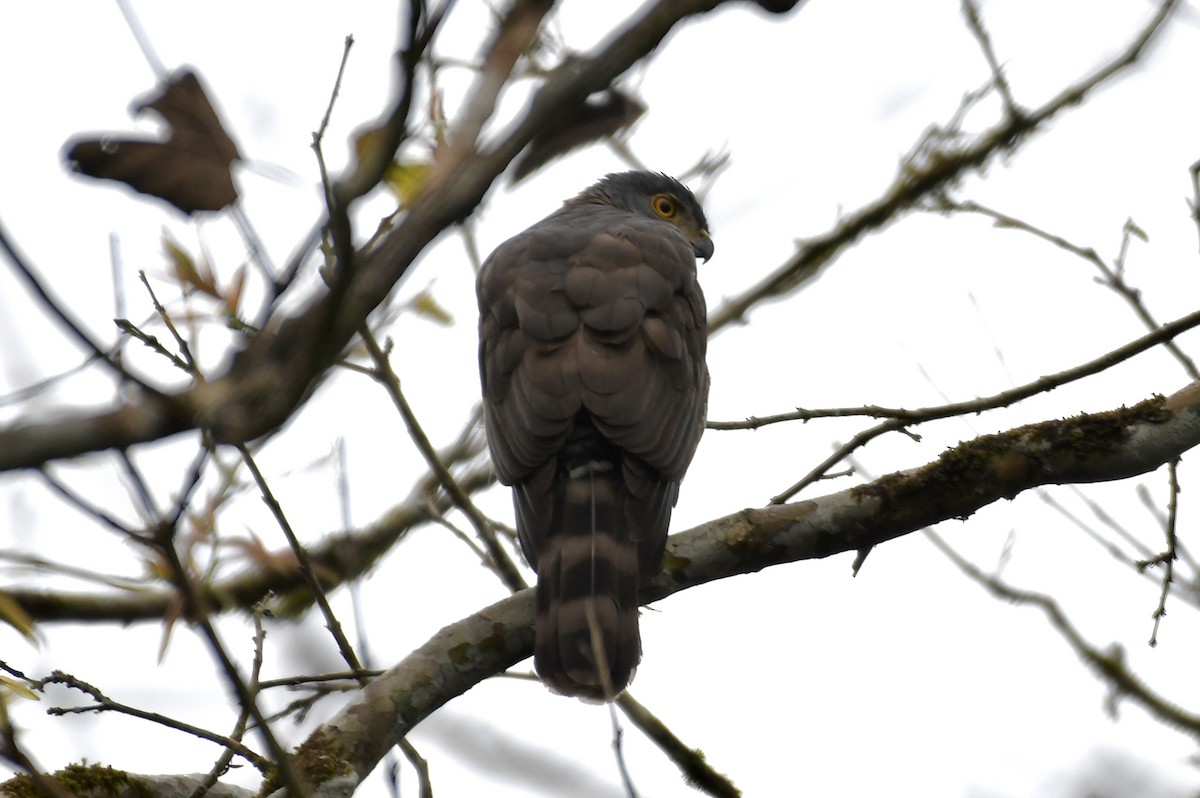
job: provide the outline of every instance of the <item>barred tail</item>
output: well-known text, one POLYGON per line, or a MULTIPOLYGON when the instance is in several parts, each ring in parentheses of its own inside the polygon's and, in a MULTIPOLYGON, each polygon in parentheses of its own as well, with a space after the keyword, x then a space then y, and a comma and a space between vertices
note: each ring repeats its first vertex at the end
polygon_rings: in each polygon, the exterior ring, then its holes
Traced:
POLYGON ((637 542, 624 527, 623 498, 624 486, 619 468, 598 468, 595 462, 570 474, 561 474, 557 522, 538 556, 537 614, 535 634, 535 667, 542 678, 555 692, 597 701, 611 700, 627 686, 642 653, 638 625, 639 565, 637 542))

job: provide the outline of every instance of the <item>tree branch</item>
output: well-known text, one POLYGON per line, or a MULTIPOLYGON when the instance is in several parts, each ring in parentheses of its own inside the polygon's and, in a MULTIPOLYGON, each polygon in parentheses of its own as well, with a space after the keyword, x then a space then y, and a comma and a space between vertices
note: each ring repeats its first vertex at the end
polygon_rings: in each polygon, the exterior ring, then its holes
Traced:
MULTIPOLYGON (((226 375, 171 397, 146 393, 115 410, 63 418, 54 424, 33 423, 0 430, 0 471, 35 466, 54 459, 160 439, 198 426, 210 428, 218 441, 241 442, 269 433, 280 426, 308 396, 314 384, 366 318, 400 280, 417 257, 446 228, 470 214, 505 167, 561 108, 584 100, 652 51, 681 20, 716 9, 722 0, 659 0, 592 55, 569 60, 554 70, 534 96, 525 115, 488 150, 436 163, 424 188, 400 223, 369 251, 359 253, 354 274, 336 298, 326 293, 272 331, 259 334, 234 360, 226 375)), ((968 145, 951 151, 914 152, 897 181, 879 200, 850 215, 825 236, 808 240, 795 256, 762 282, 722 305, 709 320, 713 332, 741 318, 758 303, 791 292, 865 233, 883 227, 926 196, 987 163, 996 154, 1012 150, 1062 110, 1080 104, 1088 94, 1137 61, 1156 36, 1178 0, 1164 0, 1151 20, 1124 52, 1038 109, 1003 122, 968 145)))
MULTIPOLYGON (((642 601, 650 602, 711 581, 780 564, 868 548, 945 520, 965 518, 988 504, 1040 485, 1117 480, 1152 471, 1200 443, 1200 383, 1192 383, 1168 398, 1154 397, 1133 407, 1039 423, 961 443, 929 464, 822 497, 763 509, 747 509, 670 537, 660 573, 643 585, 642 601)), ((372 683, 313 737, 341 758, 347 774, 337 786, 353 789, 393 744, 439 707, 476 684, 531 655, 533 642, 534 592, 527 589, 448 626, 372 683)))
MULTIPOLYGON (((436 477, 428 476, 419 482, 407 499, 364 528, 342 534, 332 534, 307 549, 312 568, 320 572, 329 589, 362 575, 414 528, 438 517, 453 506, 449 497, 438 489, 436 477)), ((175 591, 145 588, 113 593, 53 592, 15 587, 6 589, 6 594, 24 608, 34 620, 42 622, 71 621, 110 621, 123 623, 162 619, 175 599, 175 591)), ((271 611, 284 615, 300 612, 311 604, 312 596, 299 569, 256 568, 197 587, 213 612, 245 610, 273 595, 271 611)), ((456 480, 468 494, 493 484, 495 479, 489 465, 471 469, 456 480)), ((438 454, 444 464, 458 464, 474 450, 470 442, 462 440, 438 454)))
POLYGON ((764 279, 741 294, 725 301, 709 318, 710 332, 744 320, 749 310, 765 301, 786 296, 814 278, 846 249, 867 234, 883 228, 917 205, 920 200, 947 188, 970 172, 980 170, 998 155, 1013 151, 1032 134, 1044 130, 1052 119, 1066 109, 1081 105, 1087 96, 1135 63, 1152 43, 1177 4, 1177 0, 1163 0, 1148 23, 1123 52, 1088 76, 1078 81, 1040 107, 1028 112, 1016 113, 1014 105, 1001 122, 963 146, 952 134, 961 132, 954 130, 933 130, 912 148, 894 182, 880 198, 845 217, 828 233, 802 241, 796 254, 764 279))

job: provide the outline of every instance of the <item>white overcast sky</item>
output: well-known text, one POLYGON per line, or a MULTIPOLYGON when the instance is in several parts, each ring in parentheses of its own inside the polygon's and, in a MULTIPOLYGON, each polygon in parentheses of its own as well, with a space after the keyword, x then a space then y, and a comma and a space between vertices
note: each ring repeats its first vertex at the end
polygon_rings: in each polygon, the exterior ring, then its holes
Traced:
MULTIPOLYGON (((642 614, 645 655, 632 692, 749 795, 1071 796, 1196 794, 1200 776, 1188 763, 1196 745, 1123 702, 1115 720, 1105 713, 1106 687, 1087 672, 1036 611, 993 601, 916 534, 876 549, 854 580, 848 555, 780 567, 687 591, 642 614)), ((739 2, 677 31, 651 60, 628 76, 649 107, 629 144, 654 169, 679 174, 708 151, 728 150, 732 163, 705 198, 717 254, 701 271, 711 308, 778 266, 796 244, 883 192, 910 146, 989 76, 955 0, 812 0, 784 19, 739 2)), ((974 220, 915 215, 861 243, 800 295, 754 312, 751 323, 712 340, 710 417, 724 421, 806 407, 931 405, 987 395, 1095 357, 1145 332, 1121 300, 1094 281, 1091 267, 1033 239, 974 220)), ((77 132, 153 129, 128 117, 129 101, 153 88, 155 78, 113 2, 78 1, 14 5, 0 13, 0 97, 5 113, 0 222, 63 301, 103 340, 114 339, 109 234, 117 237, 129 316, 140 322, 152 314, 135 276, 141 268, 171 297, 159 241, 164 227, 194 252, 202 239, 225 276, 243 259, 231 223, 217 218, 196 229, 163 205, 64 172, 59 149, 77 132)), ((347 33, 356 39, 326 144, 333 169, 346 162, 348 135, 387 105, 399 4, 384 2, 142 2, 133 5, 161 60, 200 69, 252 169, 241 177, 246 210, 275 262, 283 262, 320 213, 311 136, 324 111, 347 33)), ((1143 64, 958 191, 1113 257, 1128 217, 1149 235, 1131 249, 1127 275, 1162 322, 1197 308, 1197 226, 1188 217, 1189 165, 1200 158, 1200 15, 1190 2, 1143 64)), ((1139 484, 1163 507, 1167 480, 1162 471, 1131 482, 1031 493, 939 528, 958 549, 990 570, 1012 546, 1004 576, 1018 586, 1055 595, 1094 645, 1120 644, 1151 685, 1195 711, 1200 628, 1195 612, 1174 601, 1155 650, 1147 647, 1158 588, 1119 565, 1044 499, 1046 494, 1098 528, 1085 496, 1154 548, 1160 527, 1135 494, 1139 484)), ((412 734, 441 796, 620 795, 606 711, 553 696, 530 682, 493 679, 450 704, 412 734)), ((350 460, 354 523, 367 524, 404 497, 422 468, 381 390, 345 375, 328 384, 260 459, 301 531, 310 539, 341 524, 333 473, 324 458, 342 437, 350 460)), ((36 677, 58 667, 105 689, 115 698, 220 730, 230 727, 229 699, 196 635, 179 628, 161 665, 158 627, 122 628, 46 627, 40 649, 0 629, 0 659, 36 677)), ((1124 46, 1153 8, 1147 0, 1009 0, 981 5, 1018 102, 1036 106, 1124 46)), ((443 444, 456 434, 477 396, 473 277, 459 236, 446 235, 399 288, 401 298, 428 287, 457 320, 446 330, 407 316, 395 325, 395 364, 431 438, 443 444)), ((442 529, 418 531, 362 587, 367 636, 377 664, 390 665, 442 626, 504 595, 442 529)), ((845 420, 705 436, 675 515, 675 530, 769 500, 866 424, 845 420)), ((861 466, 876 475, 930 461, 951 443, 1037 420, 1120 406, 1181 388, 1187 377, 1169 357, 1154 352, 1101 376, 1005 412, 929 425, 920 444, 898 435, 861 453, 861 466)), ((30 750, 47 769, 85 758, 138 772, 202 772, 217 752, 180 734, 119 717, 46 718, 44 707, 73 698, 60 692, 36 705, 15 698, 10 709, 30 750)), ((0 477, 0 550, 20 548, 113 573, 140 574, 133 550, 50 496, 34 478, 0 477)), ((0 396, 76 365, 82 356, 4 267, 0 269, 0 396)), ((606 147, 591 147, 518 186, 496 186, 474 229, 484 253, 621 163, 606 147)), ((339 667, 319 622, 271 628, 267 676, 339 667)), ((564 0, 556 25, 570 48, 591 49, 640 4, 564 0)), ((630 771, 644 796, 692 795, 669 763, 632 728, 626 735, 630 771)), ((441 55, 473 58, 492 19, 480 0, 461 0, 438 46, 441 55)), ((132 519, 109 457, 95 456, 59 471, 132 519)), ((139 453, 164 499, 182 481, 191 441, 139 453)), ((107 381, 85 375, 40 398, 36 408, 93 407, 112 398, 107 381)), ((228 535, 254 531, 275 548, 284 545, 258 500, 247 494, 222 517, 228 535)), ((1184 464, 1180 527, 1185 544, 1193 540, 1192 474, 1184 464)), ((222 626, 231 649, 248 655, 249 628, 236 618, 222 626)), ((443 82, 450 117, 470 75, 448 69, 443 82)), ((389 206, 380 193, 358 215, 364 235, 389 206)), ((480 499, 500 519, 512 512, 502 491, 480 499)), ((992 122, 995 104, 985 103, 966 123, 974 131, 992 122)), ((845 478, 809 488, 809 497, 851 485, 845 478)), ((222 354, 216 336, 202 354, 214 365, 222 354)), ((377 774, 359 795, 385 795, 377 774)), ((334 597, 344 620, 351 617, 345 591, 334 597)), ((0 587, 24 578, 6 568, 0 587)), ((310 726, 283 732, 296 743, 310 726)), ((1195 334, 1180 343, 1200 354, 1195 334)))

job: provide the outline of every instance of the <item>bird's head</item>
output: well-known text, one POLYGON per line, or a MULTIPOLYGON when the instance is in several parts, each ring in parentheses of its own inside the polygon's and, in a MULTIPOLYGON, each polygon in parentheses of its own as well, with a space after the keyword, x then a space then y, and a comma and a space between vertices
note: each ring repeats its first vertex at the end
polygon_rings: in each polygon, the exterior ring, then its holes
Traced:
POLYGON ((609 174, 568 203, 589 202, 612 205, 634 213, 661 220, 674 225, 691 242, 696 256, 706 261, 713 255, 714 246, 709 234, 707 219, 701 206, 691 191, 679 181, 665 174, 642 171, 630 171, 609 174))

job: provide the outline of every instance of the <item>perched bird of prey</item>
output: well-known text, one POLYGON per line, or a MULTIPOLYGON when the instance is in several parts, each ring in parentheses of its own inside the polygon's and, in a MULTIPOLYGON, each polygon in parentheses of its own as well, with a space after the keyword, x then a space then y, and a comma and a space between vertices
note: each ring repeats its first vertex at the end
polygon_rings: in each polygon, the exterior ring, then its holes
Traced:
POLYGON ((544 683, 560 694, 598 701, 611 700, 627 686, 641 655, 638 615, 640 578, 658 569, 679 487, 704 429, 709 378, 706 363, 706 304, 697 279, 696 258, 708 259, 714 253, 704 212, 691 192, 676 179, 648 172, 612 173, 567 202, 557 211, 499 246, 484 263, 476 281, 480 310, 479 353, 487 438, 499 481, 513 487, 516 523, 525 557, 538 574, 535 666, 544 683))

